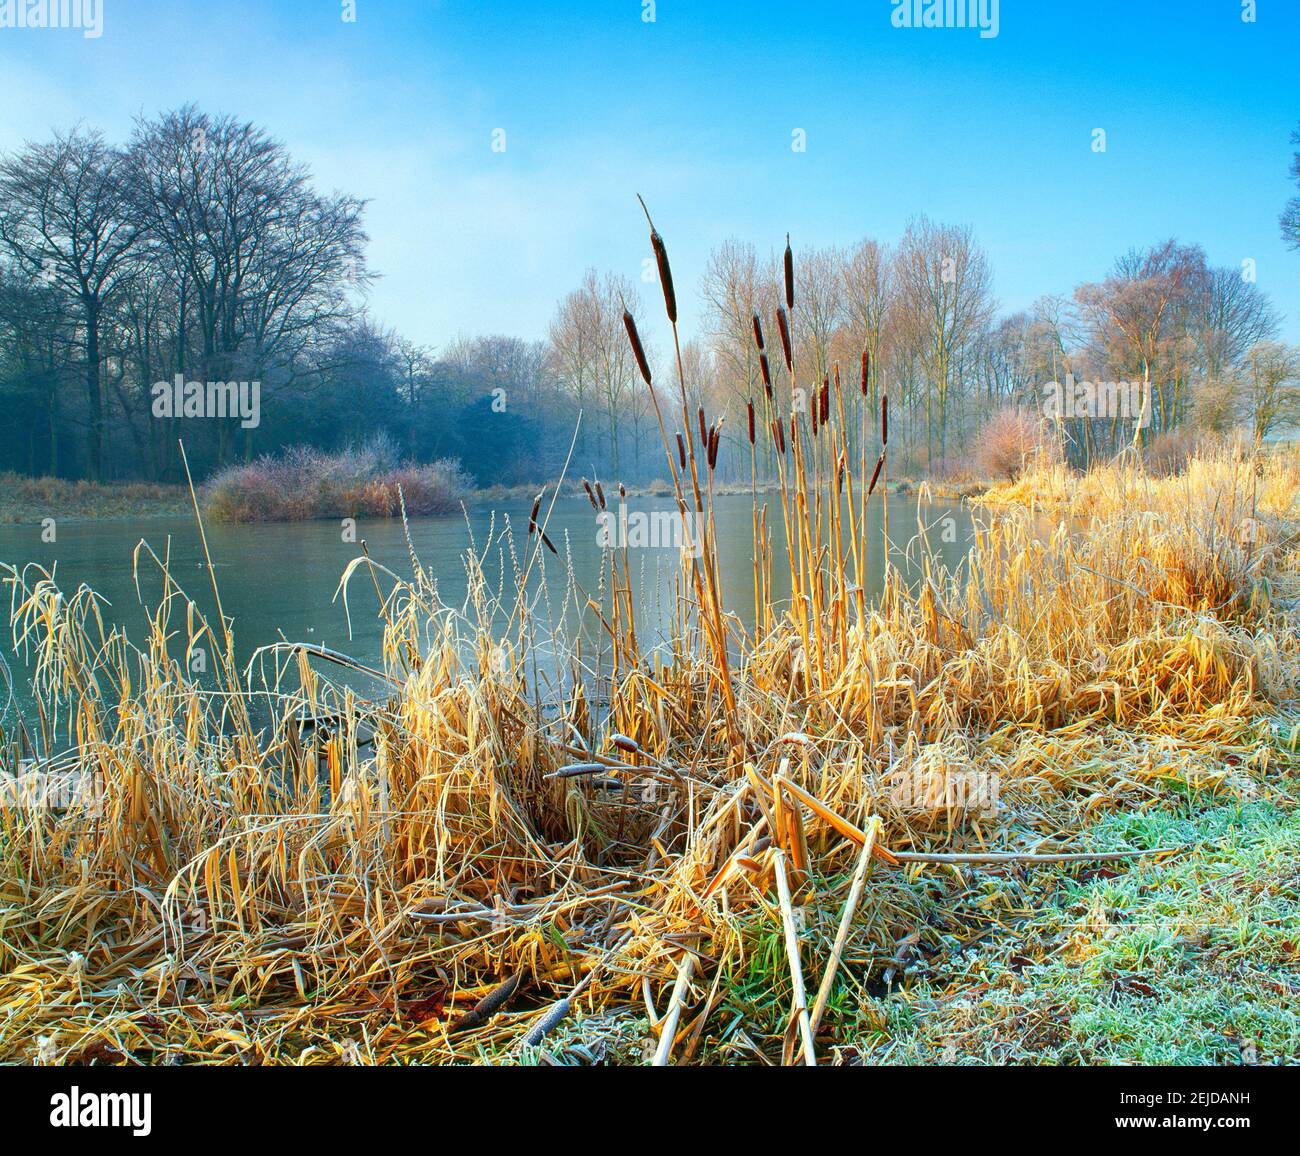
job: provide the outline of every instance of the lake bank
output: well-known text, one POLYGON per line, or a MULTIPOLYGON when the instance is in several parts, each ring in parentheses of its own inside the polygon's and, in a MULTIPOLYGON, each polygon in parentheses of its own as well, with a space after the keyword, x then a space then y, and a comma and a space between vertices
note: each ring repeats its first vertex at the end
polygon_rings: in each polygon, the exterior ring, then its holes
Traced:
MULTIPOLYGON (((193 515, 193 504, 186 486, 137 482, 98 483, 47 477, 32 478, 11 473, 0 474, 0 526, 40 526, 46 518, 58 521, 153 520, 193 515)), ((935 500, 955 501, 977 496, 986 491, 989 485, 979 482, 920 481, 904 478, 889 482, 889 493, 907 496, 926 484, 935 500)), ((547 487, 546 483, 468 489, 458 496, 468 507, 479 508, 498 503, 523 504, 547 487)), ((628 498, 660 498, 672 493, 667 483, 626 487, 628 498)), ((359 516, 360 510, 323 514, 308 518, 255 519, 267 523, 328 520, 359 516)), ((748 496, 753 492, 749 482, 718 483, 714 493, 725 496, 748 496)), ((565 497, 585 498, 580 480, 565 486, 565 497)), ((761 495, 780 493, 775 482, 760 482, 756 491, 761 495)), ((391 518, 400 514, 394 506, 391 518)))
MULTIPOLYGON (((988 1023, 1006 1027, 990 1056, 1231 1061, 1226 1015, 1262 1060, 1297 1059, 1290 991, 1294 946, 1271 922, 1295 912, 1271 865, 1291 839, 1295 746, 1297 466, 1216 459, 1166 481, 1109 470, 1076 487, 1055 531, 1019 505, 1004 509, 949 561, 921 558, 922 581, 871 583, 887 509, 896 543, 914 535, 918 503, 895 497, 827 551, 812 525, 790 567, 778 541, 753 570, 748 501, 715 502, 705 566, 665 551, 663 595, 636 593, 650 555, 595 546, 591 506, 567 497, 541 519, 557 551, 521 529, 476 530, 459 610, 451 608, 451 562, 429 570, 430 535, 455 519, 418 523, 415 562, 355 571, 353 619, 383 604, 382 687, 370 696, 330 682, 299 648, 280 648, 260 670, 221 656, 218 620, 175 598, 140 650, 103 635, 86 593, 63 599, 47 583, 15 589, 18 625, 39 650, 45 717, 77 718, 82 768, 103 782, 103 813, 0 814, 0 894, 23 898, 0 908, 0 1059, 78 1059, 111 1038, 110 1063, 538 1061, 526 1039, 558 999, 573 1013, 544 1045, 550 1057, 605 1048, 615 1061, 657 1049, 677 1063, 759 1063, 981 1057, 988 1023), (1109 914, 1134 922, 1174 914, 1161 959, 1147 963, 1151 936, 1109 914), (221 684, 207 687, 185 665, 203 647, 221 684), (1041 973, 1026 1031, 1005 1022, 1041 973), (596 619, 589 636, 548 629, 578 612, 596 619), (1243 508, 1260 520, 1249 541, 1234 532, 1243 508), (1219 898, 1199 891, 1210 871, 1230 888, 1219 898), (1247 905, 1249 943, 1227 956, 1247 905), (603 677, 607 702, 588 694, 592 671, 603 677), (806 1026, 791 1052, 786 1031, 792 1016, 806 1026), (1169 1006, 1160 1024, 1143 1024, 1158 999, 1169 1006), (303 733, 306 712, 331 724, 303 733), (1102 1029, 1109 1046, 1081 1050, 1102 1029), (595 570, 573 578, 591 549, 595 570)), ((288 534, 336 526, 230 527, 265 536, 263 566, 287 570, 288 534)), ((251 606, 268 600, 265 568, 245 578, 251 606)), ((217 579, 229 589, 243 561, 219 552, 217 579)))

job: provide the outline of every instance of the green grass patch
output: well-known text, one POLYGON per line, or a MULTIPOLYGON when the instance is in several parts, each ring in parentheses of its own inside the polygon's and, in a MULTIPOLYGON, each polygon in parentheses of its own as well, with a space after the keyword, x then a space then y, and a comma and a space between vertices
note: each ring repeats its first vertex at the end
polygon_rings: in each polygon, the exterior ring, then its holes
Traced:
POLYGON ((955 1063, 1208 1064, 1283 1063, 1300 1061, 1300 815, 1293 798, 1284 796, 1226 805, 1183 800, 1156 811, 1109 814, 1090 829, 1088 843, 1097 848, 1183 846, 1179 855, 1122 868, 1045 873, 1027 881, 1015 907, 1030 913, 1014 927, 938 963, 900 993, 859 1007, 863 1031, 846 1058, 873 1063, 955 1063))

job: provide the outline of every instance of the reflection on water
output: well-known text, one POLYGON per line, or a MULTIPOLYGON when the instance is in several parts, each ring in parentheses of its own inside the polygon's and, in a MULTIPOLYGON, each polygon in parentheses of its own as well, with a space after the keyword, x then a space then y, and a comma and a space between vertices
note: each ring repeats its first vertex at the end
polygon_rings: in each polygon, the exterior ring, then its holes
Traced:
MULTIPOLYGON (((207 527, 207 535, 224 611, 233 620, 237 652, 242 664, 260 647, 281 640, 322 645, 373 666, 382 664, 382 631, 374 586, 360 570, 350 584, 351 632, 341 599, 335 597, 341 575, 365 539, 372 558, 402 576, 410 575, 411 563, 400 520, 375 520, 358 523, 353 541, 339 522, 207 527)), ((215 627, 218 622, 198 531, 192 518, 105 522, 58 522, 56 543, 43 543, 41 526, 0 526, 0 561, 20 567, 32 562, 53 569, 64 592, 86 583, 110 602, 105 619, 121 626, 135 642, 144 639, 147 623, 133 571, 133 551, 142 538, 161 557, 169 556, 173 576, 215 627)), ((467 514, 411 521, 412 543, 422 565, 436 579, 442 603, 459 610, 468 593, 464 554, 473 542, 495 591, 503 563, 507 574, 514 572, 502 538, 509 518, 520 557, 528 549, 525 532, 531 502, 524 500, 471 508, 467 514)), ((584 497, 557 501, 547 528, 562 557, 546 559, 551 609, 559 616, 564 594, 562 559, 570 559, 577 582, 595 596, 602 590, 602 548, 596 516, 584 497)), ((716 499, 720 573, 728 609, 749 625, 753 616, 751 498, 735 495, 716 499)), ((671 620, 678 555, 671 547, 631 548, 628 562, 637 599, 638 631, 643 646, 658 639, 671 620)), ((919 506, 932 551, 950 568, 958 565, 968 550, 972 519, 962 505, 939 502, 919 506)), ((907 570, 906 546, 917 530, 917 499, 894 495, 888 499, 894 564, 907 570)), ((866 532, 869 546, 867 591, 874 596, 882 584, 881 507, 878 499, 871 504, 866 532)), ((789 597, 789 577, 784 560, 779 497, 768 497, 769 523, 775 525, 774 597, 789 597)), ((146 605, 156 605, 163 584, 156 567, 142 552, 138 582, 146 605)), ((669 498, 629 498, 628 510, 650 513, 675 509, 669 498)), ((13 658, 7 626, 0 647, 21 684, 24 667, 13 658)))

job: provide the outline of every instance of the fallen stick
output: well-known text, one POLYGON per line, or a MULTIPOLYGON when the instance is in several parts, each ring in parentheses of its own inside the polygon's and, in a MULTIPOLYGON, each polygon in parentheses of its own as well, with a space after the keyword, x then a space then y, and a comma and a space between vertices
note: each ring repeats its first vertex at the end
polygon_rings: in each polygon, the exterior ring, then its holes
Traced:
POLYGON ((687 991, 695 970, 695 955, 688 950, 681 960, 670 998, 669 1006, 663 1021, 659 1042, 651 1066, 668 1066, 677 1030, 677 1026, 685 1001, 687 991))
POLYGON ((945 864, 964 864, 1031 863, 1098 862, 1172 853, 1181 848, 1158 848, 1149 850, 1137 850, 1105 852, 1055 853, 931 853, 895 851, 891 853, 898 862, 911 862, 945 864))
POLYGON ((833 948, 818 993, 811 1016, 810 1028, 814 1036, 818 1029, 838 971, 872 862, 874 845, 881 827, 880 819, 873 817, 868 824, 866 836, 845 904, 833 948))
POLYGON ((774 855, 774 865, 785 935, 785 942, 793 986, 792 1011, 799 1028, 806 1066, 816 1066, 816 1060, 793 914, 789 881, 787 876, 784 852, 777 850, 774 855))

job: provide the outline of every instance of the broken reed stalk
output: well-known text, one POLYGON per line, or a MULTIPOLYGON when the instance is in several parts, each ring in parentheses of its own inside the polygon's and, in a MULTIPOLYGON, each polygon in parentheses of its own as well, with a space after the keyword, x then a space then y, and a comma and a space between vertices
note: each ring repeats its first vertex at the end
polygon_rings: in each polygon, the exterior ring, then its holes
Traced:
POLYGON ((660 1027, 660 1038, 652 1062, 654 1067, 669 1066, 678 1028, 678 1023, 687 998, 689 987, 695 971, 696 961, 694 954, 687 950, 679 963, 667 1010, 660 1027))
POLYGON ((871 817, 866 828, 866 837, 859 855, 848 895, 846 899, 830 957, 810 1016, 810 1030, 814 1037, 819 1027, 839 969, 873 859, 873 851, 881 829, 881 823, 878 817, 871 817))
POLYGON ((1050 853, 1019 853, 1015 852, 997 853, 937 853, 893 851, 892 856, 900 862, 943 864, 1061 863, 1114 861, 1175 853, 1183 848, 1163 848, 1106 852, 1050 853))
POLYGON ((796 928, 793 913, 790 884, 786 869, 786 857, 783 851, 777 850, 773 857, 773 865, 776 878, 788 962, 790 970, 793 990, 792 999, 792 1019, 797 1025, 802 1042, 803 1055, 807 1066, 816 1066, 815 1048, 807 1004, 796 928))

